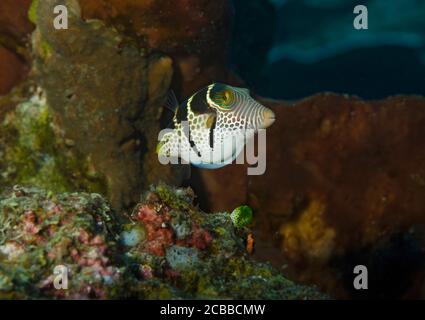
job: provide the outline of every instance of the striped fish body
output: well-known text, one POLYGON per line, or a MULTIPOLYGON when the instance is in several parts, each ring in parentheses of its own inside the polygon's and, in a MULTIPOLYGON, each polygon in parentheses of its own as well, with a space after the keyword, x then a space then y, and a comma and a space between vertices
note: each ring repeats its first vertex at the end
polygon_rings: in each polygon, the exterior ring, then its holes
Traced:
POLYGON ((256 130, 269 127, 274 121, 274 113, 253 99, 247 89, 234 87, 218 83, 214 83, 198 91, 183 103, 177 106, 177 100, 172 98, 172 104, 176 105, 173 120, 173 128, 162 137, 158 145, 158 155, 170 158, 180 158, 186 163, 190 163, 195 166, 207 169, 215 169, 230 164, 239 154, 243 149, 247 140, 251 138, 256 130))

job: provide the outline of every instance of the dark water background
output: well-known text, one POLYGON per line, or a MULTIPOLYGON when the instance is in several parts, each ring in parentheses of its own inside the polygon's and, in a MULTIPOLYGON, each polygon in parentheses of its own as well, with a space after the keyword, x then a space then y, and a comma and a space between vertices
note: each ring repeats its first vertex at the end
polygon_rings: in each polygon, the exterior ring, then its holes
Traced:
POLYGON ((425 95, 425 0, 370 0, 366 1, 350 0, 277 0, 260 2, 248 0, 234 0, 235 21, 231 49, 231 63, 234 70, 259 94, 272 98, 299 99, 319 92, 328 91, 357 95, 365 99, 379 99, 398 94, 414 94, 425 95), (353 27, 354 7, 360 4, 367 5, 369 16, 369 30, 357 30, 353 27))

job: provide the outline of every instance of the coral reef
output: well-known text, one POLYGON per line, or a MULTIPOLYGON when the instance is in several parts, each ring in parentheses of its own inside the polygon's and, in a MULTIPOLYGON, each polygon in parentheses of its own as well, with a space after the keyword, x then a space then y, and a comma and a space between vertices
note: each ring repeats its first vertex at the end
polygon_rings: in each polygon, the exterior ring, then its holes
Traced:
MULTIPOLYGON (((198 173, 204 185, 194 189, 205 190, 206 207, 212 210, 230 210, 241 203, 246 203, 253 208, 256 215, 254 231, 256 235, 257 255, 276 264, 288 264, 299 280, 319 283, 325 288, 344 297, 350 289, 352 281, 343 282, 346 275, 351 279, 354 265, 367 261, 379 265, 379 276, 398 289, 399 296, 421 294, 414 291, 417 283, 423 283, 423 276, 418 272, 423 268, 424 248, 424 230, 425 190, 424 186, 425 162, 425 100, 420 97, 393 97, 380 101, 367 102, 354 97, 331 94, 320 94, 291 104, 268 101, 262 101, 274 110, 278 119, 273 127, 267 131, 267 169, 265 175, 247 177, 245 166, 234 166, 214 171, 202 171, 198 173), (223 193, 223 186, 238 181, 237 192, 223 193), (403 262, 407 271, 391 279, 395 269, 403 262), (387 263, 386 259, 392 259, 401 254, 409 255, 397 263, 387 263), (393 242, 401 236, 405 240, 404 246, 411 249, 402 251, 401 246, 393 242), (274 248, 281 248, 280 255, 274 248)), ((382 286, 375 296, 386 296, 391 291, 382 286)))
POLYGON ((249 258, 245 250, 245 242, 250 230, 243 227, 234 227, 230 213, 205 214, 201 212, 192 204, 194 196, 190 189, 186 190, 182 189, 174 190, 162 185, 146 195, 145 201, 136 208, 131 217, 136 229, 144 228, 142 241, 128 250, 128 255, 137 262, 140 267, 141 275, 145 278, 165 277, 188 297, 252 299, 293 299, 318 298, 325 297, 307 287, 295 286, 267 265, 254 262, 249 258))
MULTIPOLYGON (((0 185, 7 186, 16 183, 38 186, 56 191, 66 191, 86 189, 95 192, 106 194, 105 182, 90 168, 90 164, 78 158, 69 151, 68 141, 55 138, 55 128, 51 121, 49 110, 44 93, 39 90, 32 93, 30 98, 18 102, 17 106, 6 112, 0 127, 0 167, 2 171, 0 178, 0 185)), ((7 100, 3 96, 2 101, 3 108, 7 107, 7 100)), ((14 98, 20 97, 20 93, 11 92, 14 98)))
POLYGON ((113 217, 108 204, 99 194, 55 194, 32 188, 16 187, 0 196, 0 297, 17 299, 50 297, 55 298, 108 298, 110 289, 121 277, 120 269, 114 266, 114 242, 113 231, 109 231, 113 226, 113 217), (54 273, 54 268, 61 265, 66 266, 72 280, 67 290, 57 290, 53 287, 54 273))
POLYGON ((8 108, 0 110, 0 121, 16 118, 13 107, 25 100, 30 103, 40 89, 46 100, 45 117, 49 132, 47 142, 38 144, 43 150, 36 149, 38 157, 30 156, 31 163, 22 171, 22 160, 11 155, 24 155, 14 151, 17 134, 22 141, 28 130, 19 132, 11 119, 4 135, 15 139, 2 139, 2 157, 0 165, 9 171, 20 172, 21 178, 9 173, 2 181, 2 186, 31 181, 31 185, 58 190, 99 192, 107 196, 115 208, 129 208, 136 203, 142 190, 152 183, 162 181, 178 185, 185 174, 180 168, 159 166, 154 152, 163 109, 162 105, 172 79, 179 96, 185 96, 211 81, 233 82, 226 66, 229 19, 229 7, 226 1, 210 3, 206 1, 179 1, 172 4, 143 1, 113 1, 107 4, 100 1, 47 0, 48 1, 26 1, 19 6, 7 0, 1 4, 7 11, 16 12, 16 19, 12 21, 8 15, 0 16, 1 27, 0 32, 8 41, 7 50, 0 47, 0 52, 6 65, 0 76, 1 93, 6 93, 28 73, 28 64, 32 63, 30 79, 21 86, 32 90, 18 90, 1 99, 1 105, 7 104, 8 108), (69 8, 69 28, 66 33, 55 29, 50 22, 53 6, 63 4, 69 8), (44 167, 46 157, 56 163, 54 171, 48 172, 44 181, 37 181, 37 168, 44 167), (32 35, 32 53, 25 42, 35 25, 35 30, 32 35), (49 177, 58 177, 51 185, 49 177), (175 24, 186 26, 179 29, 175 24))
POLYGON ((252 209, 248 206, 244 205, 235 209, 231 214, 231 218, 234 225, 238 228, 240 228, 251 224, 253 220, 253 214, 252 209))
POLYGON ((327 297, 313 288, 297 285, 283 277, 281 273, 266 264, 253 261, 245 251, 244 242, 249 230, 244 227, 234 228, 229 213, 205 214, 193 205, 194 193, 189 189, 173 189, 163 184, 151 189, 129 217, 116 216, 106 201, 99 194, 79 193, 53 193, 34 188, 16 186, 0 196, 0 298, 110 299, 137 298, 153 299, 178 298, 282 299, 319 299, 327 297), (53 271, 58 264, 68 269, 68 290, 55 289, 53 285, 55 278, 53 271))
POLYGON ((5 9, 0 16, 2 38, 8 39, 7 49, 0 48, 0 54, 6 58, 0 81, 2 93, 8 92, 28 71, 28 64, 32 63, 30 78, 13 92, 1 98, 0 120, 1 142, 0 165, 4 170, 0 182, 2 186, 24 183, 53 190, 98 192, 108 197, 115 209, 129 208, 137 202, 139 195, 149 184, 161 181, 178 185, 186 174, 179 168, 159 165, 154 152, 163 112, 162 104, 172 79, 179 95, 184 96, 212 81, 226 81, 230 77, 226 66, 229 7, 226 1, 215 2, 179 1, 172 4, 143 1, 113 1, 107 4, 100 1, 85 1, 80 3, 70 0, 31 1, 25 1, 19 5, 7 0, 0 5, 5 9), (69 28, 66 33, 53 28, 50 15, 56 4, 65 4, 69 10, 69 28), (35 25, 31 45, 32 53, 28 49, 27 40, 35 25), (7 11, 16 13, 15 20, 3 14, 7 11), (42 111, 38 109, 38 97, 42 97, 42 111), (20 112, 24 108, 31 109, 30 113, 20 112), (174 26, 185 25, 187 29, 174 26))
MULTIPOLYGON (((196 0, 159 1, 133 0, 111 1, 85 0, 80 2, 82 20, 101 20, 108 26, 116 29, 123 38, 123 42, 130 43, 137 48, 151 52, 161 52, 173 58, 174 74, 174 89, 183 97, 191 95, 193 91, 214 81, 237 81, 229 72, 227 66, 229 42, 229 34, 231 22, 231 6, 227 0, 214 1, 196 0)), ((34 27, 27 18, 27 13, 32 0, 25 0, 20 2, 5 0, 0 5, 0 45, 4 45, 11 50, 10 55, 18 52, 24 66, 32 60, 25 46, 25 40, 34 27)), ((0 75, 9 82, 4 88, 0 87, 0 92, 5 93, 18 82, 5 72, 0 75)), ((247 46, 243 43, 235 46, 239 52, 248 52, 247 46)), ((7 66, 6 60, 0 60, 3 66, 7 66)), ((31 14, 35 14, 35 5, 31 14)), ((63 0, 60 4, 67 4, 63 0)), ((263 56, 264 50, 260 50, 263 56)))
MULTIPOLYGON (((72 27, 66 33, 56 30, 45 15, 50 13, 55 5, 64 1, 43 1, 38 3, 35 12, 35 20, 37 28, 33 35, 33 45, 36 53, 35 66, 36 76, 45 92, 53 121, 60 130, 62 138, 71 141, 72 147, 86 157, 97 174, 103 176, 107 184, 109 198, 115 208, 128 207, 136 202, 143 186, 143 161, 144 151, 152 140, 151 134, 159 130, 158 123, 151 119, 161 111, 160 104, 168 89, 172 74, 171 61, 166 57, 147 55, 133 46, 125 44, 117 32, 104 26, 100 21, 84 22, 80 17, 80 9, 76 1, 65 1, 69 11, 69 23, 72 27), (155 81, 150 81, 150 73, 154 73, 155 81), (79 81, 74 77, 77 73, 79 81)), ((165 168, 157 167, 164 170, 161 178, 166 179, 165 168)), ((148 168, 146 172, 151 171, 155 168, 148 168)))
MULTIPOLYGON (((170 58, 154 53, 150 54, 125 40, 115 29, 106 27, 99 20, 83 21, 80 16, 80 9, 76 1, 34 1, 30 11, 30 19, 36 23, 36 29, 32 36, 34 59, 32 77, 40 88, 31 90, 27 101, 8 114, 2 110, 3 128, 3 137, 13 137, 2 141, 2 166, 18 175, 7 173, 3 185, 22 183, 63 191, 86 190, 92 192, 100 192, 108 197, 115 208, 129 208, 137 202, 140 194, 149 184, 160 180, 178 185, 182 179, 178 169, 160 165, 156 160, 155 150, 157 135, 160 129, 159 118, 162 111, 161 107, 169 86, 173 72, 170 58), (67 4, 69 11, 69 22, 72 27, 65 33, 54 29, 48 16, 55 4, 67 4), (42 96, 42 103, 37 102, 37 96, 42 96), (31 112, 21 111, 28 108, 31 112)), ((16 100, 17 95, 14 91, 11 95, 16 100)), ((11 99, 1 98, 9 103, 11 99)))
POLYGON ((109 25, 114 26, 134 42, 145 48, 160 51, 168 55, 173 59, 175 68, 175 76, 174 83, 177 90, 184 97, 190 96, 195 91, 213 81, 224 81, 228 79, 227 60, 227 55, 229 44, 230 14, 229 1, 225 0, 210 1, 204 0, 149 1, 145 0, 114 0, 106 2, 94 0, 85 0, 80 1, 83 19, 100 19, 109 25))

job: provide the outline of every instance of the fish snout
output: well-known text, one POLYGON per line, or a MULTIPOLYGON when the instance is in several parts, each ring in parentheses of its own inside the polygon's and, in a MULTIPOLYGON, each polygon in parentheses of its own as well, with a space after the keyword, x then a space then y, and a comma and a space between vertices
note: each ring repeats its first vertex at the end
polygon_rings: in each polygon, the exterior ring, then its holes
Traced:
POLYGON ((275 114, 272 110, 268 108, 264 108, 263 113, 263 118, 262 122, 260 126, 260 129, 265 129, 269 127, 275 122, 276 118, 275 119, 275 114))

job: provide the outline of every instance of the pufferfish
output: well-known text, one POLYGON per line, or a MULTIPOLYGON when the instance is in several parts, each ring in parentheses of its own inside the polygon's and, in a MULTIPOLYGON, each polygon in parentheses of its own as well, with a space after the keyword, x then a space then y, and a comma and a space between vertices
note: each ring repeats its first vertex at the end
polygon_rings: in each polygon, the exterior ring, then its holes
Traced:
POLYGON ((266 129, 274 123, 275 117, 273 111, 262 105, 251 97, 248 89, 235 87, 219 83, 214 83, 198 91, 181 104, 179 105, 175 95, 171 92, 166 103, 168 109, 174 110, 173 123, 173 129, 164 134, 160 139, 157 148, 158 155, 167 159, 178 158, 197 167, 208 169, 217 169, 233 162, 243 149, 247 141, 260 129, 266 129))

